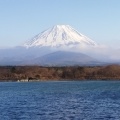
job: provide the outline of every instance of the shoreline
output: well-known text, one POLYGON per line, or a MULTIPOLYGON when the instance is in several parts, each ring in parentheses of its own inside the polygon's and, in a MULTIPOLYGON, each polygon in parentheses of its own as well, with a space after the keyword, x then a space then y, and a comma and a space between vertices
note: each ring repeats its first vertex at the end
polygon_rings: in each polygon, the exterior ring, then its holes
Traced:
POLYGON ((98 80, 92 79, 79 80, 73 79, 75 80, 71 79, 67 80, 66 79, 62 80, 54 80, 51 79, 47 80, 0 80, 0 82, 16 82, 20 83, 18 82, 22 83, 33 82, 76 82, 74 81, 79 82, 83 82, 81 81, 85 82, 83 81, 90 81, 88 82, 92 81, 90 82, 95 81, 120 81, 120 79, 103 79, 105 80, 101 79, 96 79, 98 80))
POLYGON ((15 82, 22 82, 39 81, 72 81, 76 80, 77 81, 82 81, 89 80, 87 81, 96 80, 94 81, 102 80, 100 81, 106 80, 108 81, 115 80, 119 81, 120 79, 120 66, 118 65, 109 65, 107 66, 75 66, 69 67, 71 66, 59 67, 50 67, 32 66, 0 66, 0 82, 10 82, 8 81, 15 82))

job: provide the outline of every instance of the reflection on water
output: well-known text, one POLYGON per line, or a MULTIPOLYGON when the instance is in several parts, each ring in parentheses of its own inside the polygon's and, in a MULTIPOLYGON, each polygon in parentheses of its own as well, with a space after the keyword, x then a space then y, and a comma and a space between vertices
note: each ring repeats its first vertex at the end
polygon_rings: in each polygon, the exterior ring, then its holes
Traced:
POLYGON ((0 119, 3 120, 120 120, 120 82, 118 81, 83 81, 77 82, 40 82, 18 83, 10 82, 6 83, 2 82, 0 84, 0 119))

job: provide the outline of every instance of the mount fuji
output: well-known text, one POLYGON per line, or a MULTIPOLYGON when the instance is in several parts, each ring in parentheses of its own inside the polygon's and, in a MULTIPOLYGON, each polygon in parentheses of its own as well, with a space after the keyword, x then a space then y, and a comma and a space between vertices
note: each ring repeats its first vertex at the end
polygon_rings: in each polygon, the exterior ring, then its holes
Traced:
POLYGON ((55 66, 60 65, 94 65, 99 64, 99 61, 92 57, 82 52, 88 50, 89 52, 89 49, 98 47, 98 44, 89 38, 84 35, 80 33, 69 25, 57 25, 44 31, 34 37, 30 40, 26 42, 22 45, 18 46, 15 47, 10 49, 0 50, 0 65, 40 65, 42 66, 47 65, 51 66, 51 65, 55 66))
POLYGON ((86 45, 87 47, 90 46, 95 46, 98 44, 96 43, 95 42, 84 35, 80 33, 70 26, 68 25, 57 25, 53 27, 48 29, 48 30, 42 32, 34 37, 29 41, 23 44, 23 46, 27 48, 39 46, 40 47, 61 47, 65 46, 69 48, 70 47, 72 47, 78 45, 86 45))

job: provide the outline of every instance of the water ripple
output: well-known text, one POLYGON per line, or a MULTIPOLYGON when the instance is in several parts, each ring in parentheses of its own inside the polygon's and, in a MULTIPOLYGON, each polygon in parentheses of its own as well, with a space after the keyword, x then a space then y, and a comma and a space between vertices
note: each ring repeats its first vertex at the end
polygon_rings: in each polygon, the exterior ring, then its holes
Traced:
POLYGON ((15 83, 0 83, 0 119, 3 120, 120 120, 120 87, 120 82, 118 81, 109 81, 111 82, 103 81, 85 81, 83 82, 47 82, 15 83))

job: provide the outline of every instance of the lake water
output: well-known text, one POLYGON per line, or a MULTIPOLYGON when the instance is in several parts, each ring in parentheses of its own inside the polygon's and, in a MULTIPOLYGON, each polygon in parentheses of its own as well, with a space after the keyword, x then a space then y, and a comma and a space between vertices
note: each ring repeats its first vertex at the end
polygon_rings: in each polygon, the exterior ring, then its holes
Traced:
POLYGON ((54 82, 49 82, 16 82, 1 82, 0 85, 0 120, 120 120, 120 81, 83 81, 77 82, 79 81, 69 82, 66 81, 62 82, 54 82))

